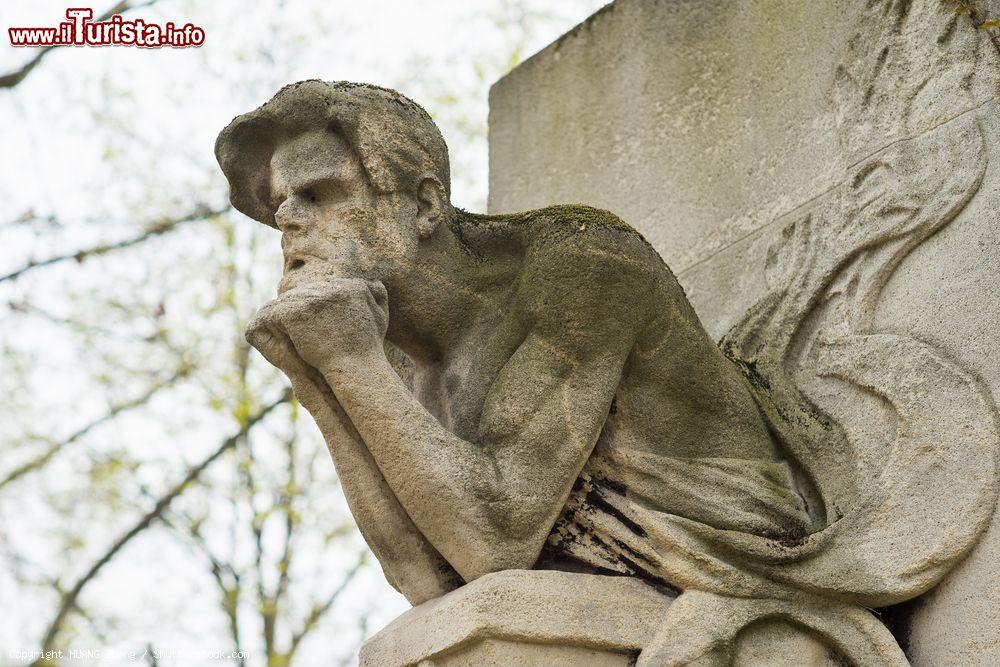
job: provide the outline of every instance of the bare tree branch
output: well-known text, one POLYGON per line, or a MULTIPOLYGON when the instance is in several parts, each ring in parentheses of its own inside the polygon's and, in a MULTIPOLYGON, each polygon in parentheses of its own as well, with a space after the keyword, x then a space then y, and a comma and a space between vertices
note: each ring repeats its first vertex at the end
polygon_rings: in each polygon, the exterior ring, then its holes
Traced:
MULTIPOLYGON (((0 76, 0 89, 10 89, 21 83, 42 60, 46 55, 61 45, 51 45, 39 49, 32 58, 19 68, 8 73, 0 76)), ((150 6, 158 0, 149 0, 139 3, 131 3, 127 0, 121 0, 97 18, 95 22, 105 21, 117 14, 121 14, 134 9, 150 6)))
POLYGON ((275 603, 284 596, 288 586, 289 578, 293 555, 293 539, 297 522, 292 504, 297 485, 296 472, 296 431, 293 431, 285 443, 286 454, 288 458, 287 469, 287 478, 285 486, 280 490, 277 505, 285 514, 285 531, 283 549, 278 565, 279 576, 274 595, 275 603))
POLYGON ((189 374, 191 369, 187 367, 183 367, 170 377, 165 380, 154 385, 141 395, 123 403, 112 406, 107 413, 83 426, 61 441, 51 444, 44 452, 14 469, 0 480, 0 491, 6 486, 27 474, 40 469, 49 463, 53 457, 67 446, 78 440, 97 427, 111 421, 120 414, 148 403, 153 396, 163 389, 171 386, 178 380, 189 374))
MULTIPOLYGON (((162 516, 174 500, 178 497, 193 483, 197 481, 206 468, 223 454, 235 446, 262 419, 273 409, 291 399, 291 389, 285 389, 279 398, 248 417, 238 432, 228 438, 211 454, 198 464, 190 468, 182 480, 175 485, 159 499, 153 508, 148 512, 130 529, 125 533, 99 558, 90 567, 62 597, 57 612, 50 623, 41 643, 41 653, 51 650, 66 618, 76 608, 79 597, 86 585, 97 576, 101 569, 111 561, 124 546, 162 516)), ((43 667, 44 662, 40 659, 32 663, 32 667, 43 667)))
POLYGON ((272 664, 276 655, 275 637, 277 622, 277 605, 275 601, 266 591, 264 583, 263 542, 263 520, 260 514, 254 508, 252 530, 254 535, 256 582, 258 601, 258 607, 261 615, 265 654, 267 658, 267 664, 272 664))
POLYGON ((59 222, 53 215, 41 216, 35 214, 33 210, 29 209, 19 216, 9 221, 0 224, 0 229, 29 225, 35 225, 39 223, 43 223, 48 226, 52 227, 57 226, 61 226, 59 222))
POLYGON ((178 218, 158 221, 136 236, 112 243, 99 245, 72 253, 58 255, 39 261, 30 261, 20 268, 5 275, 0 276, 0 282, 13 280, 30 271, 69 260, 75 260, 81 262, 90 257, 98 256, 139 244, 149 239, 174 230, 186 223, 203 220, 227 212, 231 207, 227 206, 221 209, 210 209, 200 205, 191 214, 178 218))
POLYGON ((367 559, 367 555, 363 552, 354 566, 346 573, 344 578, 323 603, 314 605, 300 630, 293 634, 287 657, 289 663, 301 641, 308 633, 314 629, 322 618, 334 604, 346 588, 355 578, 367 559))
MULTIPOLYGON (((185 522, 186 528, 185 534, 189 537, 189 541, 209 561, 210 571, 221 596, 221 604, 228 621, 230 635, 234 643, 234 652, 240 655, 237 665, 245 665, 239 628, 239 598, 242 576, 231 564, 219 560, 208 545, 201 531, 199 521, 182 512, 172 511, 185 522)), ((182 530, 165 514, 161 519, 165 524, 179 531, 182 530)))
MULTIPOLYGON (((283 659, 277 647, 276 638, 280 605, 287 590, 292 557, 292 545, 295 528, 295 523, 292 506, 292 489, 295 484, 295 450, 296 438, 294 431, 285 443, 286 453, 288 457, 287 471, 288 477, 283 488, 279 490, 277 500, 271 509, 283 512, 285 520, 285 532, 282 553, 276 565, 278 572, 278 580, 272 592, 268 592, 264 583, 263 540, 263 522, 258 519, 258 515, 255 511, 252 529, 255 537, 256 555, 255 560, 258 602, 263 624, 263 636, 268 664, 288 664, 289 655, 283 659)), ((248 490, 253 491, 252 480, 248 473, 247 478, 248 490)))

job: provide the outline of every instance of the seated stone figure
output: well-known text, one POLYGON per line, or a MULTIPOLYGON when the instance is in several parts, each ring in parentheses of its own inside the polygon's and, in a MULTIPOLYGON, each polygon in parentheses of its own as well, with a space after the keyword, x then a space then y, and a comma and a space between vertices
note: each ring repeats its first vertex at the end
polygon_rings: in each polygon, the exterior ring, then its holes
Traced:
MULTIPOLYGON (((751 308, 717 347, 706 333, 670 270, 638 233, 606 210, 564 205, 510 215, 474 215, 450 205, 448 148, 426 111, 396 92, 368 85, 307 81, 284 88, 267 104, 234 120, 220 135, 215 149, 238 210, 281 231, 285 267, 276 299, 261 309, 248 328, 247 339, 286 375, 324 434, 356 521, 391 583, 417 605, 489 573, 510 569, 547 569, 636 577, 669 594, 669 607, 638 659, 639 666, 730 664, 742 638, 776 624, 821 641, 835 664, 906 665, 906 657, 884 625, 866 609, 896 604, 929 590, 965 555, 988 523, 996 497, 998 436, 994 410, 979 382, 928 343, 842 321, 832 328, 803 327, 819 302, 871 302, 871 289, 842 291, 837 285, 862 285, 865 252, 906 237, 909 250, 948 220, 949 198, 913 209, 914 193, 961 193, 976 185, 948 181, 958 170, 913 170, 913 142, 898 145, 900 166, 897 203, 871 210, 912 212, 906 223, 858 220, 852 192, 843 191, 841 208, 786 230, 788 276, 751 308), (867 475, 844 429, 803 395, 784 360, 799 349, 799 331, 807 332, 817 371, 880 395, 896 414, 898 428, 880 470, 867 475), (977 418, 954 422, 952 405, 978 406, 977 418), (944 181, 933 188, 923 183, 926 173, 944 181)), ((969 142, 956 133, 955 154, 969 142)), ((797 664, 794 645, 782 663, 797 664)))
POLYGON ((638 576, 658 585, 675 588, 668 557, 649 536, 648 516, 664 513, 721 529, 795 540, 806 534, 811 523, 742 374, 706 333, 669 268, 640 234, 609 212, 582 206, 556 206, 512 215, 476 215, 449 203, 449 166, 446 145, 426 111, 396 92, 366 85, 309 81, 286 87, 264 106, 235 120, 221 135, 216 148, 238 209, 281 231, 285 265, 277 299, 263 308, 246 333, 249 341, 291 378, 300 401, 322 422, 339 422, 324 429, 355 514, 392 582, 417 602, 487 573, 507 569, 552 568, 638 576), (416 557, 392 546, 387 506, 429 543, 416 550, 439 561, 425 571, 393 562, 416 557), (413 362, 410 387, 394 370, 384 350, 384 339, 413 362))

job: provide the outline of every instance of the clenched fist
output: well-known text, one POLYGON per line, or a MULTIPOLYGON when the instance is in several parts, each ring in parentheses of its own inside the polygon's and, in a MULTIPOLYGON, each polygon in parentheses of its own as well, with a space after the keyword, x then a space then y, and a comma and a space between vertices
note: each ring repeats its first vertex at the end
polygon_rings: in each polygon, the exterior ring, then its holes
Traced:
POLYGON ((286 364, 290 361, 287 346, 289 340, 300 360, 321 371, 339 366, 351 358, 382 353, 388 318, 387 293, 382 283, 351 278, 330 278, 293 288, 262 307, 251 321, 246 332, 247 341, 258 350, 274 365, 287 371, 286 364))

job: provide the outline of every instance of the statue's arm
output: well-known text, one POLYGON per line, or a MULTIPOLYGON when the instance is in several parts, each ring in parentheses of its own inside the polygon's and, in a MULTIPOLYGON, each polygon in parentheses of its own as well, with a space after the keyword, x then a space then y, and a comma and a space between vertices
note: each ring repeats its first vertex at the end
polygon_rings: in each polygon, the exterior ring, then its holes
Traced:
POLYGON ((533 333, 520 347, 489 394, 477 443, 465 441, 448 431, 417 401, 383 358, 355 359, 334 369, 326 369, 325 376, 394 493, 418 529, 467 581, 492 571, 532 567, 574 481, 595 443, 608 411, 627 351, 593 357, 573 357, 542 336, 533 333))
POLYGON ((323 368, 324 377, 367 446, 390 487, 420 531, 468 582, 491 571, 531 568, 603 426, 626 360, 644 321, 646 309, 635 305, 637 295, 647 296, 618 271, 594 271, 594 256, 569 260, 571 276, 552 273, 531 281, 532 291, 521 306, 534 326, 488 391, 476 443, 465 441, 448 431, 413 397, 381 353, 351 356, 323 368))
POLYGON ((461 583, 446 562, 416 527, 393 493, 354 426, 317 370, 309 366, 299 357, 287 336, 267 329, 255 332, 254 343, 270 362, 283 370, 290 380, 296 397, 314 418, 329 448, 351 511, 360 530, 382 567, 387 580, 415 605, 449 592, 461 583))

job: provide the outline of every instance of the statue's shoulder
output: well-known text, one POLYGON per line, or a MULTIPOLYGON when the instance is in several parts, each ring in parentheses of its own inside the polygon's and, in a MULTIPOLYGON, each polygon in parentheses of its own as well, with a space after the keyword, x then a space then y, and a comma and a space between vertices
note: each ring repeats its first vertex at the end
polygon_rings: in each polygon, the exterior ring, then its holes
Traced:
POLYGON ((561 264, 573 262, 581 269, 605 268, 656 275, 668 271, 661 258, 640 233, 612 212, 586 205, 555 205, 517 213, 484 215, 461 212, 461 233, 473 247, 498 250, 505 247, 525 253, 526 268, 541 268, 554 262, 561 264))
POLYGON ((463 235, 473 249, 485 256, 499 256, 504 252, 514 252, 522 257, 519 279, 521 301, 538 321, 551 311, 562 318, 574 311, 581 317, 623 309, 640 318, 648 310, 670 275, 660 256, 638 232, 611 212, 584 205, 558 205, 513 214, 497 215, 469 215, 463 235))

